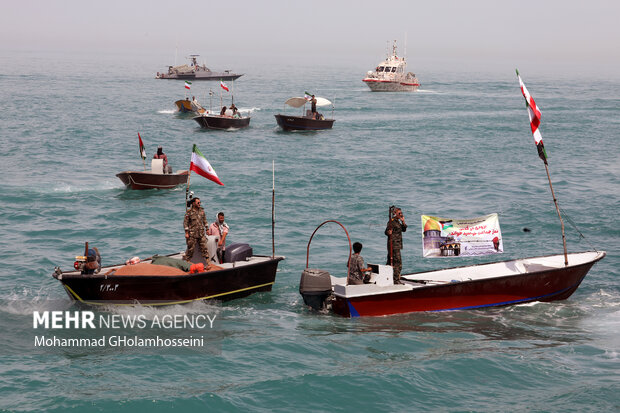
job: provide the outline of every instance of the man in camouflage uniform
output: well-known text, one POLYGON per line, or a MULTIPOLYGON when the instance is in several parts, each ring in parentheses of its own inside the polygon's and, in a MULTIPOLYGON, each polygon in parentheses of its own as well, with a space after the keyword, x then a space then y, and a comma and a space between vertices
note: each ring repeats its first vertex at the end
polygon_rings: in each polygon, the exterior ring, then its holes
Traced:
POLYGON ((387 257, 387 265, 391 265, 393 268, 393 278, 395 284, 403 284, 400 280, 400 275, 402 268, 401 250, 402 248, 402 232, 406 232, 407 227, 401 208, 395 208, 385 230, 385 234, 388 238, 387 243, 387 248, 388 252, 387 257))
POLYGON ((184 220, 184 226, 187 249, 183 258, 185 260, 189 262, 193 255, 196 242, 199 242, 201 253, 208 265, 210 261, 207 246, 207 238, 205 232, 209 224, 208 224, 204 210, 201 206, 200 198, 196 197, 191 200, 191 208, 186 212, 184 220))
POLYGON ((365 269, 364 261, 363 257, 361 257, 360 253, 363 247, 361 243, 355 242, 353 245, 353 250, 354 254, 350 256, 348 267, 349 265, 349 271, 347 283, 349 285, 359 285, 364 283, 364 273, 373 270, 369 267, 365 269))

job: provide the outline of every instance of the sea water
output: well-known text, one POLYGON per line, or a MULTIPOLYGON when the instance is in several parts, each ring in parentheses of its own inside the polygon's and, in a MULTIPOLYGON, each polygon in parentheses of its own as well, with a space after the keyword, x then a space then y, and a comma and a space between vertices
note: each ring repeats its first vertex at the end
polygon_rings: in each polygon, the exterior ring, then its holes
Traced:
MULTIPOLYGON (((360 80, 372 63, 303 66, 258 64, 238 59, 235 70, 246 74, 234 83, 234 104, 252 117, 250 128, 236 131, 207 131, 174 110, 174 101, 186 97, 182 81, 153 79, 164 66, 156 58, 115 55, 77 57, 65 54, 20 52, 0 55, 0 162, 3 178, 0 184, 0 319, 3 351, 0 355, 0 409, 31 411, 307 410, 366 411, 610 411, 619 410, 620 292, 618 287, 620 166, 620 79, 603 76, 574 76, 521 67, 522 77, 543 112, 541 129, 556 197, 564 213, 568 251, 607 250, 607 257, 593 267, 577 291, 567 301, 475 310, 354 319, 312 313, 305 308, 297 288, 305 264, 345 276, 348 238, 338 225, 323 226, 307 251, 310 234, 325 220, 339 220, 354 240, 362 242, 365 262, 384 264, 387 243, 383 233, 391 204, 403 209, 409 229, 404 233, 403 272, 487 262, 498 257, 422 259, 421 214, 463 219, 498 212, 503 236, 504 259, 562 253, 561 231, 543 164, 537 155, 513 66, 473 67, 463 71, 439 65, 416 69, 422 85, 416 93, 371 93, 360 80), (144 168, 138 152, 137 132, 142 135, 149 159, 161 144, 174 170, 188 168, 193 143, 206 155, 225 187, 192 174, 191 189, 201 199, 210 221, 222 210, 231 228, 228 242, 248 242, 257 254, 271 254, 272 161, 275 166, 275 253, 283 256, 272 291, 225 303, 201 303, 157 309, 137 307, 104 310, 113 314, 158 316, 211 312, 217 315, 218 332, 213 351, 202 354, 155 353, 120 350, 28 353, 33 310, 78 310, 52 274, 55 265, 68 271, 87 240, 101 252, 104 265, 183 250, 184 186, 173 190, 127 191, 115 173, 144 168), (284 100, 307 91, 335 102, 333 130, 288 134, 278 129, 273 114, 300 111, 284 107, 284 100)), ((220 108, 219 82, 193 82, 191 91, 205 107, 220 108)), ((327 118, 332 116, 331 107, 318 108, 327 118)), ((230 105, 231 95, 222 90, 224 105, 230 105)))

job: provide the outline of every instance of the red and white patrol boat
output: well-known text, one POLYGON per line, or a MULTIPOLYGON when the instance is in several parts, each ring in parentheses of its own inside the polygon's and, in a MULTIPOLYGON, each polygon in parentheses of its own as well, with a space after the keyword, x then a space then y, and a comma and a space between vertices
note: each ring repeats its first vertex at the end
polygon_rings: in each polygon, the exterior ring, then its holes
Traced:
POLYGON ((373 71, 368 71, 366 76, 362 81, 374 92, 385 92, 408 91, 414 91, 418 89, 420 85, 418 79, 414 73, 406 71, 406 61, 405 57, 398 57, 397 52, 396 41, 394 41, 392 48, 392 54, 387 56, 386 60, 382 61, 373 71))

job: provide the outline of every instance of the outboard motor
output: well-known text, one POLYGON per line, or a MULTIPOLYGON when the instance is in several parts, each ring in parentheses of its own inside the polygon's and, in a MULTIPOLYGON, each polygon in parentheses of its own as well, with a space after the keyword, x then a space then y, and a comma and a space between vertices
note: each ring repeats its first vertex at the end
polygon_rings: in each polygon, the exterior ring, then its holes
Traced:
POLYGON ((249 244, 241 243, 234 243, 227 246, 224 254, 223 261, 224 262, 230 263, 238 261, 247 261, 253 255, 253 251, 249 244))
POLYGON ((101 269, 101 256, 98 251, 97 247, 88 248, 88 243, 86 243, 85 252, 85 256, 76 256, 76 260, 74 263, 74 268, 80 271, 82 275, 99 273, 101 269))
POLYGON ((306 268, 302 273, 300 283, 299 291, 303 298, 305 304, 317 311, 325 310, 327 306, 327 301, 332 293, 332 286, 330 273, 324 270, 306 268))

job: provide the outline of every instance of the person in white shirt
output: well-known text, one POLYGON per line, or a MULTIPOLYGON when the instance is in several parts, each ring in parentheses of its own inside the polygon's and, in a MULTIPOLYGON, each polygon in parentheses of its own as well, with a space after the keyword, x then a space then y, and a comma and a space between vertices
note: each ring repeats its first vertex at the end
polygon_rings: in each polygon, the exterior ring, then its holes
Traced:
POLYGON ((229 231, 229 226, 225 221, 225 217, 223 212, 219 212, 217 215, 217 219, 210 225, 206 233, 211 236, 215 236, 219 237, 218 240, 217 254, 220 262, 223 262, 223 257, 225 250, 225 243, 227 235, 229 231))

